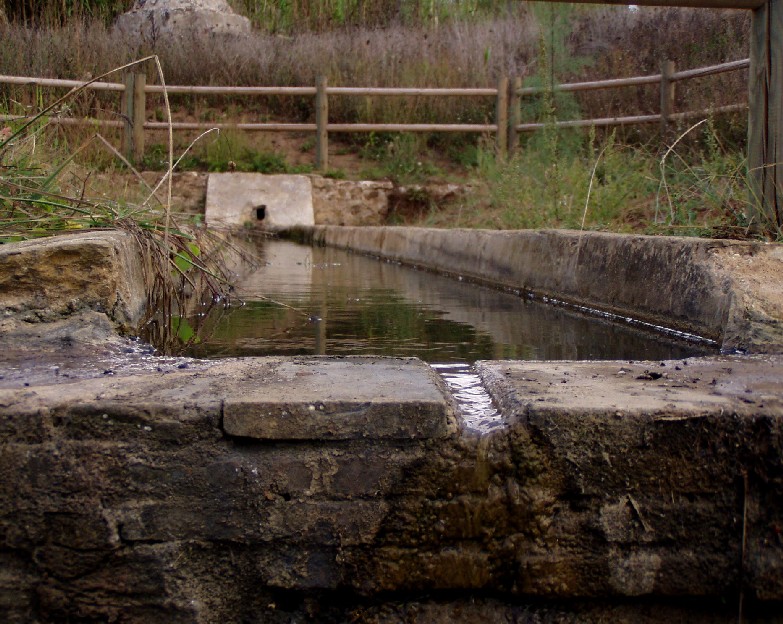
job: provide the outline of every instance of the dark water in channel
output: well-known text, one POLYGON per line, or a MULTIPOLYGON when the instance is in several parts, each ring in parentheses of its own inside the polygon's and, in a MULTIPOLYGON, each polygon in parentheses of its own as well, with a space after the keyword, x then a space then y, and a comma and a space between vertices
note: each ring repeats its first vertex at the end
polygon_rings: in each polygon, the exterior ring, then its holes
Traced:
POLYGON ((213 311, 206 318, 190 318, 191 325, 206 325, 206 337, 190 350, 193 356, 214 357, 309 354, 415 356, 432 363, 469 363, 483 359, 655 359, 675 359, 716 352, 711 346, 689 342, 508 293, 334 249, 307 247, 284 241, 269 240, 262 243, 258 251, 264 265, 238 285, 238 295, 246 304, 213 311))

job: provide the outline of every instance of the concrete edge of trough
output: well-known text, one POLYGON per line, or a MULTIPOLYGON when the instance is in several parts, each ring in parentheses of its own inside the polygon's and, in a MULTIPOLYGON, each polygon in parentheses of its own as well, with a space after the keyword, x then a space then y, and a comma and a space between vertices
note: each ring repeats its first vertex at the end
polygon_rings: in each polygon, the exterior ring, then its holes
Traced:
POLYGON ((716 342, 725 352, 774 353, 783 351, 783 245, 766 243, 678 237, 664 237, 556 230, 450 230, 400 227, 358 227, 318 226, 282 230, 280 234, 319 244, 343 248, 572 304, 694 335, 716 342))

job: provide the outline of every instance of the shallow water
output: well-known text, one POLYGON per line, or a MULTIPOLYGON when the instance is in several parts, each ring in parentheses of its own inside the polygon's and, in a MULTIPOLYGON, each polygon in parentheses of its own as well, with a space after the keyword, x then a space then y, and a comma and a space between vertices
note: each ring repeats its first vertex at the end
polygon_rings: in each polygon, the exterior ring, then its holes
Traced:
POLYGON ((675 359, 715 352, 711 346, 683 340, 506 292, 330 248, 301 246, 290 242, 273 240, 262 243, 259 252, 263 266, 238 285, 237 293, 245 305, 215 310, 205 317, 193 316, 188 322, 205 328, 204 338, 190 350, 192 355, 203 357, 309 354, 415 356, 431 363, 470 363, 484 359, 584 360, 589 359, 675 359))

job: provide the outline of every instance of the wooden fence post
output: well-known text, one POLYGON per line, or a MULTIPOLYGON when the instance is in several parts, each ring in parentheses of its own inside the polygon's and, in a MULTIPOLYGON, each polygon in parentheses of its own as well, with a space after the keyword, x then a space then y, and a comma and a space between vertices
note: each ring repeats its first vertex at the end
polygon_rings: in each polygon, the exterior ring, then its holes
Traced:
POLYGON ((122 95, 121 106, 121 115, 124 122, 122 140, 122 151, 125 157, 132 161, 133 157, 133 123, 134 111, 133 113, 135 74, 128 72, 123 77, 125 89, 122 95))
POLYGON ((145 144, 144 124, 146 117, 146 95, 145 91, 146 83, 146 75, 142 73, 136 73, 135 76, 133 92, 133 156, 134 162, 139 163, 143 160, 145 144))
POLYGON ((496 116, 496 122, 497 128, 495 146, 497 158, 505 159, 508 152, 509 94, 509 79, 506 77, 501 77, 498 81, 497 87, 496 116))
POLYGON ((675 63, 670 60, 664 60, 661 64, 660 103, 660 113, 661 117, 660 126, 662 135, 665 137, 668 129, 670 115, 674 112, 675 100, 675 82, 671 79, 675 71, 675 63))
POLYGON ((758 229, 764 224, 780 230, 783 226, 783 82, 780 78, 783 73, 783 0, 770 0, 752 13, 749 84, 748 175, 751 196, 747 216, 754 228, 758 229))
POLYGON ((328 167, 328 103, 327 88, 328 82, 326 76, 319 76, 316 81, 316 122, 317 130, 316 153, 316 169, 323 172, 327 171, 328 167))
POLYGON ((522 87, 523 82, 521 77, 515 77, 510 88, 509 107, 508 144, 508 148, 509 154, 513 156, 519 148, 519 133, 517 128, 521 122, 521 98, 519 91, 522 87))
POLYGON ((141 161, 144 153, 144 124, 146 113, 146 96, 145 91, 146 77, 143 73, 125 73, 123 80, 125 87, 122 100, 121 113, 124 120, 122 152, 128 160, 133 163, 141 161))

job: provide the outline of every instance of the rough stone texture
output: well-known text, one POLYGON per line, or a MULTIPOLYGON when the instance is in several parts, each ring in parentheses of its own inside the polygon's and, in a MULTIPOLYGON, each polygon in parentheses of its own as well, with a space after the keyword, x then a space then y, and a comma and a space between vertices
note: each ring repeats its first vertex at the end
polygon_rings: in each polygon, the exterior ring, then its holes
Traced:
POLYGON ((315 223, 324 225, 361 226, 381 225, 385 223, 389 212, 389 195, 394 188, 391 182, 333 180, 319 176, 312 176, 313 200, 315 223))
MULTIPOLYGON (((398 186, 391 189, 389 196, 389 216, 388 223, 395 223, 404 222, 409 219, 420 219, 434 207, 442 207, 454 202, 464 202, 472 190, 471 186, 449 183, 431 182, 423 185, 398 186)), ((358 223, 355 225, 376 225, 373 223, 358 223)))
POLYGON ((13 315, 28 321, 51 321, 87 309, 104 313, 124 328, 135 328, 145 310, 147 296, 139 250, 133 236, 119 231, 94 231, 0 245, 0 308, 6 316, 13 315))
POLYGON ((631 596, 651 593, 704 595, 736 593, 740 576, 758 598, 780 600, 783 589, 783 543, 780 538, 781 512, 771 504, 783 487, 781 358, 767 356, 748 359, 734 358, 657 362, 482 363, 481 373, 512 426, 535 450, 539 477, 529 497, 550 509, 551 515, 543 529, 544 551, 525 553, 521 583, 532 590, 594 595, 609 591, 631 596), (570 578, 555 585, 540 572, 566 569, 570 578), (593 568, 600 561, 601 576, 593 568))
MULTIPOLYGON (((274 612, 275 591, 335 589, 350 572, 350 562, 340 560, 341 553, 364 552, 376 537, 390 504, 385 499, 406 472, 424 459, 433 442, 428 436, 456 433, 453 411, 434 375, 420 361, 328 358, 321 359, 264 359, 216 362, 206 368, 131 376, 101 377, 70 383, 0 391, 0 469, 5 473, 0 488, 0 600, 13 621, 66 621, 76 619, 120 619, 127 622, 207 622, 227 617, 229 621, 242 621, 242 613, 274 612), (330 414, 360 393, 374 395, 373 420, 362 424, 360 435, 327 443, 316 439, 303 446, 301 432, 292 436, 300 441, 265 440, 234 436, 224 426, 224 411, 235 397, 248 396, 260 386, 292 388, 289 404, 319 395, 313 411, 330 414), (396 439, 383 439, 390 429, 396 439), (263 596, 260 606, 252 597, 263 596), (346 366, 354 366, 348 379, 346 366)), ((270 424, 263 400, 256 418, 260 424, 270 424)), ((268 439, 258 427, 248 433, 268 439)))
MULTIPOLYGON (((720 622, 736 617, 735 601, 744 587, 746 619, 775 610, 783 596, 783 469, 779 357, 643 362, 592 363, 496 362, 482 364, 482 372, 507 417, 508 427, 485 437, 441 435, 454 430, 450 403, 424 365, 410 360, 271 358, 216 362, 196 368, 0 391, 0 602, 10 622, 111 621, 136 622, 293 621, 444 622, 461 614, 465 621, 610 622, 660 621, 661 614, 691 622, 720 622), (291 383, 291 400, 309 401, 308 392, 332 396, 323 410, 358 392, 389 396, 366 436, 332 440, 274 439, 263 435, 268 402, 259 403, 258 438, 231 435, 226 420, 232 398, 248 402, 267 384, 272 394, 291 383), (385 418, 395 424, 401 413, 413 424, 439 413, 435 439, 417 434, 393 439, 375 435, 385 418), (433 406, 429 416, 394 405, 410 405, 411 388, 433 406), (386 381, 391 366, 412 379, 386 381), (360 363, 349 378, 344 367, 360 363), (592 397, 583 407, 577 397, 592 397)), ((317 418, 303 426, 320 435, 317 418)))
POLYGON ((726 350, 743 350, 751 352, 781 352, 783 348, 783 248, 778 244, 670 237, 633 236, 590 232, 445 230, 413 228, 339 228, 324 226, 313 229, 314 242, 348 248, 588 307, 705 337, 716 341, 726 350))
MULTIPOLYGON (((104 265, 133 260, 116 251, 130 239, 118 233, 79 234, 56 242, 71 262, 36 244, 0 246, 1 292, 14 314, 0 322, 0 612, 8 623, 111 621, 139 624, 216 622, 734 622, 743 596, 744 622, 779 622, 783 602, 783 358, 780 355, 691 359, 665 362, 482 362, 480 372, 508 425, 485 436, 458 433, 451 401, 430 369, 418 361, 381 358, 274 358, 206 362, 154 358, 113 335, 106 314, 82 302, 62 281, 71 266, 76 274, 93 269, 102 281, 104 265), (55 357, 39 365, 24 367, 28 343, 52 342, 55 357), (24 318, 57 317, 57 323, 24 326, 24 318), (46 272, 17 256, 44 260, 46 272), (43 296, 61 290, 67 305, 43 296), (72 238, 84 241, 87 253, 71 247, 72 238)), ((726 318, 751 319, 738 330, 754 328, 775 313, 773 288, 754 293, 757 266, 773 272, 779 247, 696 242, 688 257, 699 265, 713 258, 720 278, 691 275, 697 283, 723 284, 733 298, 726 318), (758 316, 731 317, 735 300, 758 316)), ((114 301, 116 285, 96 297, 80 282, 86 301, 114 301)))
POLYGON ((249 225, 260 225, 265 228, 279 228, 293 226, 313 225, 314 221, 313 196, 311 181, 309 177, 301 175, 268 175, 253 173, 220 173, 209 175, 206 200, 205 219, 210 227, 222 227, 235 228, 249 225))
POLYGON ((225 0, 137 0, 131 10, 118 17, 115 23, 115 27, 119 33, 132 40, 143 40, 153 42, 164 39, 198 36, 218 36, 233 35, 250 32, 250 21, 245 17, 236 15, 225 0))

